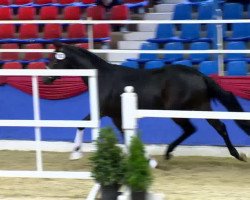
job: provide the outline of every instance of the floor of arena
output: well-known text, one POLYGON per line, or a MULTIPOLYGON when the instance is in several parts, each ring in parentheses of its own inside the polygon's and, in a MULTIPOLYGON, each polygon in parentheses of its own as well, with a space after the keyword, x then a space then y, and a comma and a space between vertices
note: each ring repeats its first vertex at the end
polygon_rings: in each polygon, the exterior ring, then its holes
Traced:
MULTIPOLYGON (((154 180, 151 190, 164 193, 168 200, 228 200, 250 200, 250 162, 239 162, 233 158, 207 157, 175 157, 170 161, 164 160, 162 156, 155 156, 159 162, 159 168, 153 170, 154 180)), ((92 180, 76 180, 54 179, 42 179, 0 178, 0 199, 3 200, 53 200, 75 200, 86 199, 87 195, 94 183, 92 180)), ((91 166, 88 160, 89 153, 83 159, 76 161, 72 161, 68 160, 69 153, 59 153, 43 152, 44 166, 45 170, 65 170, 88 171, 91 166)), ((9 151, 0 151, 0 170, 35 170, 35 152, 9 151)))

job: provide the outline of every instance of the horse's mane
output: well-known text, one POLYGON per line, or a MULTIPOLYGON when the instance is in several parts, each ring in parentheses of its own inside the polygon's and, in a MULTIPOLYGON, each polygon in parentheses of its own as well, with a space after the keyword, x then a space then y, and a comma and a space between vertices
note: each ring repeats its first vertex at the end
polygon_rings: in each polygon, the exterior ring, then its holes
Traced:
POLYGON ((103 69, 105 68, 114 71, 120 71, 136 73, 146 73, 146 74, 150 73, 152 74, 163 73, 168 66, 162 67, 163 68, 149 69, 135 69, 126 67, 121 65, 113 64, 110 63, 100 57, 89 51, 80 47, 75 46, 71 45, 65 45, 66 48, 69 49, 69 53, 73 53, 80 57, 84 56, 83 55, 88 58, 95 68, 99 69, 103 69))
POLYGON ((83 48, 71 45, 66 45, 64 46, 70 50, 69 52, 72 53, 72 52, 79 56, 80 57, 84 54, 90 61, 92 63, 96 66, 101 66, 103 69, 103 67, 111 69, 114 69, 113 65, 109 63, 103 59, 91 52, 83 48))

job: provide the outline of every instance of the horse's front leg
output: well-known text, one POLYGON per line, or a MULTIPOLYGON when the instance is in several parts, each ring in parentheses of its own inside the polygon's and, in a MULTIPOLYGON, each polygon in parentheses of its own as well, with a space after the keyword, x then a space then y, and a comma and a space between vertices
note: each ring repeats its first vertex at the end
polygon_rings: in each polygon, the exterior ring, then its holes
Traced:
MULTIPOLYGON (((114 124, 118 129, 121 133, 122 134, 122 138, 124 142, 125 145, 126 142, 125 141, 124 132, 122 128, 122 126, 121 119, 119 118, 112 118, 112 120, 114 124)), ((155 159, 151 157, 147 151, 146 150, 145 156, 148 158, 149 164, 151 167, 152 168, 156 168, 158 164, 158 163, 155 159)))
MULTIPOLYGON (((83 136, 85 128, 81 127, 77 128, 76 134, 75 136, 73 149, 70 155, 70 160, 75 160, 79 159, 83 157, 83 152, 81 150, 83 138, 83 136)), ((81 120, 90 120, 90 115, 87 115, 86 117, 81 120)))

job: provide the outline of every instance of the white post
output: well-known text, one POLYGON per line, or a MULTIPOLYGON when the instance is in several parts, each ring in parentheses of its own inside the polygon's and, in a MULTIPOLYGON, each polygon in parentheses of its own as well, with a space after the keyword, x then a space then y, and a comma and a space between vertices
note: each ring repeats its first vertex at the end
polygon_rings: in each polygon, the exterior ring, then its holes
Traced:
POLYGON ((89 79, 89 86, 90 104, 90 112, 91 120, 95 121, 96 122, 96 126, 92 129, 92 141, 97 139, 99 135, 100 114, 99 111, 99 98, 97 76, 97 69, 95 75, 96 76, 90 76, 89 79))
MULTIPOLYGON (((40 113, 39 96, 38 78, 37 76, 32 76, 32 84, 33 100, 33 104, 34 120, 40 120, 40 113)), ((42 160, 41 142, 41 128, 39 127, 35 127, 35 132, 36 150, 36 163, 37 171, 43 171, 42 160)))
MULTIPOLYGON (((93 24, 88 24, 87 27, 88 41, 88 49, 94 49, 94 45, 93 32, 93 24)), ((87 20, 92 20, 92 18, 88 18, 87 20)))
MULTIPOLYGON (((217 39, 217 49, 222 50, 223 50, 223 24, 218 24, 216 25, 217 39)), ((224 55, 221 53, 219 53, 218 56, 218 63, 219 75, 222 76, 224 75, 224 55)), ((216 10, 217 14, 217 19, 220 20, 222 19, 222 14, 220 9, 218 9, 216 10)))
POLYGON ((130 143, 131 139, 132 136, 136 135, 137 127, 137 123, 136 112, 138 105, 138 98, 136 93, 134 93, 134 88, 131 86, 126 86, 124 90, 126 92, 121 95, 122 111, 122 126, 124 133, 124 134, 125 145, 128 147, 130 143))

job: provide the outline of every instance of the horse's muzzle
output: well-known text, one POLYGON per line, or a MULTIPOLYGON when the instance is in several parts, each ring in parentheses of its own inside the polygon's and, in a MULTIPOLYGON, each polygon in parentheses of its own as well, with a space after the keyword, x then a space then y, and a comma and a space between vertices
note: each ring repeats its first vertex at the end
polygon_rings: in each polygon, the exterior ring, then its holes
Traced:
POLYGON ((46 77, 42 77, 43 83, 46 84, 51 84, 57 79, 62 78, 59 76, 44 76, 46 77))

